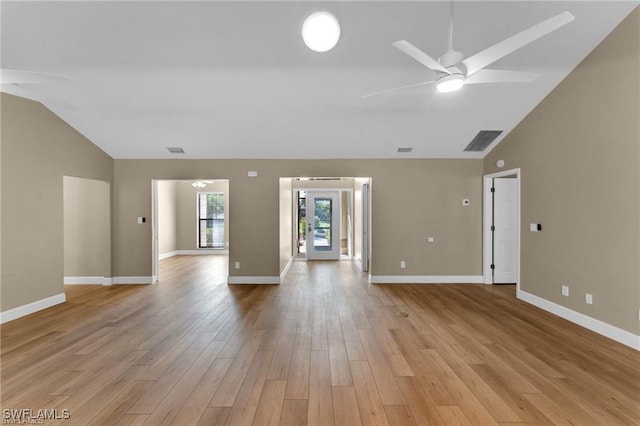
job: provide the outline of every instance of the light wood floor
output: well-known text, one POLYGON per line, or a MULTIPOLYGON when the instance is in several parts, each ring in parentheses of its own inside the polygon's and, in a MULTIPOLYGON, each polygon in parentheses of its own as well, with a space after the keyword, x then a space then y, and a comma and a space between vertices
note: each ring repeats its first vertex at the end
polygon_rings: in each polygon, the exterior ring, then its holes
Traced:
POLYGON ((513 287, 474 285, 369 285, 350 262, 296 262, 282 286, 226 286, 226 256, 173 257, 162 262, 161 283, 151 286, 68 286, 66 304, 2 325, 2 408, 68 409, 72 417, 63 424, 227 424, 348 425, 371 424, 413 425, 466 424, 640 424, 640 353, 515 300, 513 287))

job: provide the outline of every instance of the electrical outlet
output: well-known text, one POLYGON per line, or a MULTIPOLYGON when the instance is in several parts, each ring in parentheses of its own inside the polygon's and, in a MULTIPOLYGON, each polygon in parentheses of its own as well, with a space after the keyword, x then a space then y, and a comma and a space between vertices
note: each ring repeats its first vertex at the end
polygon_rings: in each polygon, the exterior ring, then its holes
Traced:
POLYGON ((591 305, 593 304, 593 298, 592 294, 588 293, 585 293, 585 303, 591 305))
POLYGON ((434 243, 435 240, 434 237, 428 237, 427 240, 428 243, 434 243))
POLYGON ((405 267, 406 269, 406 263, 404 260, 400 262, 400 268, 404 269, 405 267))
POLYGON ((237 261, 235 263, 235 269, 240 269, 240 263, 241 262, 237 261))
POLYGON ((562 296, 568 297, 569 295, 569 287, 566 285, 562 285, 562 296))

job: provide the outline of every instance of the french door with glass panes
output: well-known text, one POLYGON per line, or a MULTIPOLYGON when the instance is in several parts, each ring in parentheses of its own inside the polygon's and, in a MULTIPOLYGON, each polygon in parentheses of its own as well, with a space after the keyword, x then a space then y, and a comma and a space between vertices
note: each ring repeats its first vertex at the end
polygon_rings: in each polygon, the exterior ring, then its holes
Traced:
POLYGON ((311 191, 307 191, 306 206, 306 258, 309 260, 340 260, 340 243, 341 239, 340 230, 340 213, 341 209, 340 202, 340 191, 311 191))

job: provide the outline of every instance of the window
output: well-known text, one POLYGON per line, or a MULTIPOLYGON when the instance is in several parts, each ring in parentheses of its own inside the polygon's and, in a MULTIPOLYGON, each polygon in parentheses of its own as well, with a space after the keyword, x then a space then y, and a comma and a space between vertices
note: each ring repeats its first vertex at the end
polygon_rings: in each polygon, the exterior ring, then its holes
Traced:
POLYGON ((224 223, 225 219, 224 214, 224 194, 216 192, 198 192, 198 248, 224 248, 224 223))

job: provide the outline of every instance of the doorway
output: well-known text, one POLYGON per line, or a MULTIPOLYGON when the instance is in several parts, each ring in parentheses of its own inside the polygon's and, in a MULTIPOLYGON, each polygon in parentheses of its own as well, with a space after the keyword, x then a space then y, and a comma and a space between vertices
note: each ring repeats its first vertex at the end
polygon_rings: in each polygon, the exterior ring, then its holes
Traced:
MULTIPOLYGON (((283 180, 289 179, 290 184, 291 198, 281 196, 281 203, 287 201, 292 208, 291 231, 287 233, 292 244, 287 253, 291 253, 292 259, 301 261, 320 259, 351 260, 364 272, 368 272, 371 246, 370 241, 370 190, 371 178, 335 177, 298 177, 296 178, 281 178, 281 185, 283 180), (327 221, 329 206, 331 210, 332 221, 327 221), (331 202, 321 200, 331 193, 331 202), (315 212, 321 210, 321 215, 315 212), (338 214, 337 220, 333 214, 338 214), (311 249, 311 256, 307 255, 311 249), (309 211, 313 208, 314 212, 309 211)), ((281 250, 286 250, 290 245, 281 243, 281 250)), ((281 206, 281 218, 285 216, 281 206)), ((281 228, 288 221, 281 222, 281 228)), ((282 264, 287 262, 281 259, 282 264)))
POLYGON ((520 248, 520 169, 514 169, 501 172, 485 175, 483 184, 484 194, 483 227, 483 267, 484 283, 489 284, 515 284, 519 290, 520 248))
POLYGON ((225 179, 203 179, 161 180, 152 180, 152 253, 153 282, 159 281, 160 261, 176 256, 213 255, 227 255, 229 236, 229 181, 225 179))

